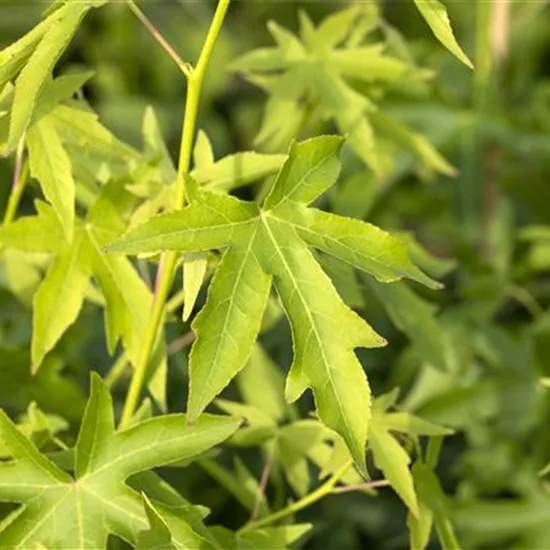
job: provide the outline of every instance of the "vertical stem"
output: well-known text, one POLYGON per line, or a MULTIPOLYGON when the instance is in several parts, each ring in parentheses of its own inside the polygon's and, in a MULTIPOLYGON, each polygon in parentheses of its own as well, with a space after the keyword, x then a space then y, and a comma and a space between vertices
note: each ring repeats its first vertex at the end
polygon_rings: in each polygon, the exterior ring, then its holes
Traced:
POLYGON ((3 224, 7 224, 13 221, 23 193, 28 175, 28 164, 24 160, 24 152, 25 138, 23 137, 19 142, 16 153, 15 164, 12 188, 4 216, 3 220, 3 224))
MULTIPOLYGON (((217 7, 201 52, 196 68, 189 70, 187 94, 176 183, 174 209, 182 209, 185 203, 185 180, 190 171, 192 150, 194 142, 198 112, 205 74, 231 0, 219 0, 217 7)), ((162 255, 161 264, 157 277, 156 285, 150 317, 146 333, 144 337, 126 399, 120 423, 122 427, 126 426, 130 420, 138 404, 139 398, 145 382, 148 363, 164 319, 165 304, 173 281, 177 259, 177 252, 167 252, 162 255)))

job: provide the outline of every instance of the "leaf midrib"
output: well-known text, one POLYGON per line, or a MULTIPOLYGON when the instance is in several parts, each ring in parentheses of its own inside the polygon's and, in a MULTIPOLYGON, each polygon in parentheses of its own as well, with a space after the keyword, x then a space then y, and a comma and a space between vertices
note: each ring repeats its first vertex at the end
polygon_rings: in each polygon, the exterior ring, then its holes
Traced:
MULTIPOLYGON (((270 214, 264 213, 262 217, 262 221, 269 237, 273 244, 277 253, 280 257, 287 272, 296 289, 296 291, 301 300, 312 327, 314 333, 318 343, 321 354, 327 373, 327 377, 332 387, 336 390, 329 362, 328 362, 316 323, 309 309, 300 287, 282 251, 279 246, 275 237, 272 232, 267 219, 270 214)), ((353 433, 348 423, 347 417, 343 412, 342 403, 338 392, 334 391, 340 412, 342 418, 349 434, 353 433)))
MULTIPOLYGON (((259 222, 254 223, 254 229, 249 241, 244 258, 241 264, 233 285, 230 297, 230 306, 227 311, 224 321, 224 323, 216 351, 216 353, 212 364, 216 366, 221 349, 221 343, 225 338, 230 315, 235 306, 235 302, 234 298, 236 293, 236 289, 242 277, 246 263, 246 262, 251 252, 254 256, 253 246, 259 227, 259 222)), ((210 383, 214 367, 209 370, 209 372, 206 383, 203 387, 200 400, 202 403, 206 389, 210 383)), ((227 254, 231 254, 231 250, 228 250, 227 254)))

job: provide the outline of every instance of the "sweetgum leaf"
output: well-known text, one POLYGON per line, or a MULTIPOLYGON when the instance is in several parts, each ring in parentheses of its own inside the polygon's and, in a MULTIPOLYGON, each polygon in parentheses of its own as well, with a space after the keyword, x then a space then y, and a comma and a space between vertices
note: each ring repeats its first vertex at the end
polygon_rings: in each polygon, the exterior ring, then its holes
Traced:
POLYGON ((439 0, 415 0, 415 3, 420 13, 432 30, 437 39, 452 53, 463 63, 473 70, 473 64, 458 43, 454 35, 446 8, 439 0))
POLYGON ((80 23, 91 7, 89 2, 83 2, 67 3, 51 15, 52 23, 47 27, 46 31, 25 65, 16 81, 11 116, 8 140, 5 146, 6 151, 13 150, 26 129, 31 119, 37 98, 46 80, 50 75, 56 63, 75 33, 80 23))
POLYGON ((217 526, 211 530, 214 535, 225 550, 263 550, 268 549, 286 550, 292 548, 294 543, 312 528, 312 524, 296 524, 294 525, 286 525, 275 527, 267 527, 258 529, 240 534, 236 534, 224 528, 217 526))
MULTIPOLYGON (((239 426, 239 421, 228 417, 204 416, 192 426, 188 425, 184 415, 168 415, 151 419, 121 431, 115 431, 111 398, 106 387, 97 375, 93 375, 91 396, 87 406, 75 450, 76 464, 74 476, 64 472, 37 450, 35 446, 19 432, 4 412, 0 412, 0 432, 14 459, 0 464, 0 498, 4 501, 17 503, 22 506, 0 532, 3 549, 31 548, 40 543, 49 548, 105 549, 109 534, 114 534, 131 544, 136 544, 140 532, 149 528, 141 497, 125 483, 129 476, 180 460, 191 460, 231 436, 239 426)), ((182 547, 212 548, 213 544, 205 539, 194 526, 188 524, 184 534, 176 514, 159 506, 158 513, 173 532, 174 542, 182 547)))
POLYGON ((58 17, 51 15, 37 25, 30 31, 18 40, 0 52, 0 90, 2 90, 7 83, 15 77, 25 64, 44 35, 49 29, 58 17))
POLYGON ((426 78, 426 74, 413 65, 385 52, 382 44, 361 45, 365 35, 378 25, 378 10, 369 2, 364 5, 348 8, 323 20, 316 29, 303 14, 301 39, 272 22, 268 26, 278 46, 249 52, 233 63, 232 69, 243 74, 254 84, 264 88, 269 95, 261 127, 256 140, 274 150, 285 148, 293 135, 299 134, 301 125, 306 122, 305 103, 313 120, 333 120, 359 158, 379 177, 387 175, 387 167, 382 161, 379 137, 388 137, 400 147, 411 151, 428 170, 451 175, 455 171, 427 140, 391 118, 387 125, 380 123, 379 110, 374 99, 385 86, 426 78), (363 84, 359 92, 357 82, 363 84), (370 93, 372 86, 376 93, 370 93))
MULTIPOLYGON (((276 288, 292 327, 294 347, 294 361, 287 379, 286 396, 288 401, 295 401, 308 387, 312 388, 321 421, 344 437, 358 467, 365 473, 365 450, 370 414, 370 390, 363 370, 353 351, 357 347, 377 347, 386 343, 363 319, 346 306, 309 249, 311 242, 325 250, 322 237, 305 231, 308 217, 326 216, 304 207, 335 183, 339 170, 338 153, 342 144, 341 138, 327 136, 292 145, 289 156, 263 206, 205 191, 189 180, 188 189, 191 204, 181 211, 157 216, 111 244, 108 250, 129 253, 153 252, 173 250, 187 253, 224 248, 224 257, 211 283, 206 304, 193 323, 197 336, 190 357, 190 377, 189 416, 195 419, 246 364, 259 331, 271 284, 276 288)), ((371 272, 382 280, 394 280, 405 276, 429 283, 427 278, 409 262, 403 247, 396 238, 361 222, 335 217, 330 220, 337 228, 327 233, 328 252, 371 272), (383 251, 377 241, 385 243, 383 251)))
POLYGON ((46 115, 30 127, 26 137, 29 154, 29 162, 31 175, 38 180, 46 198, 52 206, 58 217, 68 240, 71 240, 75 214, 75 182, 73 178, 71 162, 58 134, 53 117, 46 115))
MULTIPOLYGON (((134 200, 120 182, 113 182, 105 187, 88 213, 86 220, 75 219, 72 240, 67 240, 52 208, 41 202, 37 203, 38 216, 23 217, 3 227, 0 233, 0 240, 5 246, 25 251, 53 254, 53 261, 34 298, 33 313, 34 328, 32 345, 33 369, 37 370, 45 356, 55 345, 70 325, 74 323, 81 309, 91 277, 95 277, 106 300, 105 323, 108 347, 112 352, 121 336, 131 361, 135 362, 142 336, 148 321, 148 306, 153 296, 130 262, 126 258, 103 254, 102 247, 125 230, 126 224, 123 219, 134 200)), ((154 392, 155 399, 162 405, 164 390, 154 392)))
POLYGON ((137 539, 136 550, 177 550, 177 547, 173 544, 171 532, 166 524, 146 495, 143 495, 145 511, 150 525, 150 529, 146 531, 141 531, 138 535, 137 539))
POLYGON ((385 478, 389 480, 392 487, 401 498, 415 517, 418 517, 418 503, 414 488, 413 479, 409 468, 410 458, 407 452, 403 448, 382 424, 376 421, 376 416, 371 425, 371 430, 369 434, 369 444, 372 448, 375 464, 379 469, 383 471, 385 478))

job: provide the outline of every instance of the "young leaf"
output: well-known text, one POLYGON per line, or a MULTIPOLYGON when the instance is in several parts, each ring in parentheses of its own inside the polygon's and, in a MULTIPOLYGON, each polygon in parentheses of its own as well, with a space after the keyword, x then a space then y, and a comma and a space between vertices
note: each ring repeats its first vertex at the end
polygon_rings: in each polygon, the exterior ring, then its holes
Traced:
POLYGON ((102 161, 108 159, 139 160, 140 156, 134 149, 119 140, 98 121, 97 115, 93 112, 84 108, 80 106, 70 105, 59 105, 50 113, 55 119, 57 129, 61 136, 62 141, 69 143, 78 148, 83 148, 101 156, 102 161))
MULTIPOLYGON (((191 460, 231 436, 239 426, 239 421, 226 417, 204 416, 192 426, 187 425, 184 415, 168 415, 143 422, 123 431, 115 431, 114 427, 111 398, 106 387, 97 375, 93 375, 91 396, 86 410, 75 450, 76 469, 74 478, 61 470, 42 454, 16 428, 4 412, 0 412, 0 435, 10 449, 13 459, 0 464, 0 498, 5 501, 23 505, 11 522, 3 523, 0 537, 5 548, 30 548, 39 543, 49 548, 73 548, 86 549, 105 548, 109 534, 114 534, 131 544, 136 544, 140 532, 149 528, 140 495, 126 485, 126 479, 137 473, 181 460, 191 460)), ((184 546, 213 548, 192 525, 188 525, 185 539, 174 534, 174 544, 184 546)), ((180 527, 175 514, 160 508, 158 514, 171 531, 177 534, 180 527)))
POLYGON ((52 206, 58 217, 68 240, 72 240, 72 233, 74 222, 75 183, 73 179, 71 162, 68 155, 61 142, 53 118, 45 116, 29 128, 27 135, 27 144, 29 151, 29 160, 31 175, 39 181, 45 196, 52 206))
POLYGON ((16 82, 13 102, 8 140, 5 148, 5 152, 13 150, 29 124, 35 107, 36 100, 47 78, 50 74, 59 58, 67 46, 82 20, 91 7, 90 3, 85 2, 67 3, 58 10, 51 16, 54 20, 47 30, 18 77, 16 82))
POLYGON ((474 68, 471 61, 460 46, 455 38, 445 6, 439 0, 414 0, 417 7, 422 16, 430 27, 438 40, 465 65, 472 69, 474 68))
POLYGON ((39 42, 52 25, 58 18, 50 15, 21 38, 0 52, 0 90, 2 90, 7 83, 12 80, 26 63, 39 42))
POLYGON ((287 146, 289 138, 299 133, 302 126, 310 117, 315 120, 332 119, 360 159, 381 178, 387 171, 378 142, 378 134, 387 134, 398 146, 411 150, 428 169, 449 174, 453 172, 452 168, 425 139, 392 120, 392 126, 386 129, 384 124, 374 124, 379 111, 368 91, 358 92, 356 81, 363 81, 365 91, 371 84, 381 88, 385 84, 425 78, 424 74, 413 66, 384 52, 384 46, 379 44, 361 46, 357 44, 378 22, 377 9, 369 2, 365 7, 354 6, 327 18, 316 28, 302 16, 303 43, 296 37, 271 22, 270 29, 279 47, 259 50, 247 54, 233 64, 233 70, 244 73, 249 80, 265 89, 269 95, 261 128, 256 140, 278 150, 287 146), (351 29, 354 37, 339 46, 351 29), (356 19, 361 22, 354 31, 349 25, 356 19), (307 100, 308 112, 304 111, 304 99, 307 100))
MULTIPOLYGON (((188 186, 191 204, 182 211, 158 216, 116 241, 108 248, 112 251, 135 253, 168 250, 194 252, 225 247, 224 257, 211 283, 206 304, 193 323, 198 337, 193 346, 190 358, 190 379, 189 416, 195 419, 215 397, 245 365, 257 336, 272 281, 276 288, 292 327, 294 346, 294 361, 287 379, 286 396, 289 401, 297 400, 308 387, 312 388, 321 420, 345 439, 359 468, 365 472, 365 450, 370 412, 370 390, 363 370, 353 351, 357 347, 376 347, 386 343, 368 324, 342 302, 330 280, 322 270, 308 247, 323 245, 316 231, 308 230, 308 216, 315 218, 321 215, 294 201, 311 202, 335 183, 339 170, 338 153, 343 140, 335 137, 322 137, 291 146, 289 155, 262 209, 255 204, 201 190, 191 180, 188 186)), ((379 265, 380 248, 373 240, 347 241, 347 236, 354 232, 373 232, 370 225, 334 217, 335 230, 328 236, 335 241, 327 251, 340 257, 384 280, 394 280, 406 276, 429 283, 429 279, 409 263, 406 255, 390 252, 379 265)), ((394 238, 376 230, 376 238, 383 240, 390 251, 399 248, 394 238)))
POLYGON ((138 533, 136 544, 136 550, 177 550, 172 541, 172 536, 170 530, 149 499, 143 493, 144 506, 145 512, 150 525, 150 529, 146 531, 142 531, 138 533))
POLYGON ((183 320, 187 321, 191 314, 197 299, 206 274, 207 264, 207 256, 203 253, 191 253, 185 255, 183 265, 184 308, 183 311, 183 320))
POLYGON ((89 281, 90 269, 86 247, 86 242, 83 235, 78 235, 72 244, 58 254, 35 296, 33 304, 32 366, 33 373, 37 371, 47 353, 52 349, 68 327, 74 323, 82 306, 89 281))
MULTIPOLYGON (((4 227, 0 233, 0 239, 6 246, 30 252, 54 253, 54 260, 34 298, 33 317, 34 326, 32 347, 33 353, 33 370, 38 369, 44 357, 55 345, 70 325, 74 323, 81 308, 91 276, 95 277, 106 300, 105 320, 108 348, 113 351, 121 335, 131 361, 135 362, 142 336, 148 321, 148 306, 152 298, 150 291, 127 259, 104 254, 102 247, 125 230, 126 225, 123 219, 125 213, 131 206, 133 199, 120 182, 114 182, 105 187, 90 210, 86 220, 75 220, 72 241, 67 241, 52 209, 43 203, 38 203, 38 216, 24 217, 4 227)), ((163 399, 157 391, 154 397, 162 404, 163 399)))
POLYGON ((385 477, 390 481, 391 485, 416 518, 418 515, 418 502, 414 488, 413 479, 409 468, 410 458, 408 454, 398 442, 390 434, 387 428, 377 422, 376 416, 372 421, 369 436, 369 443, 372 448, 375 464, 379 469, 383 471, 385 477))

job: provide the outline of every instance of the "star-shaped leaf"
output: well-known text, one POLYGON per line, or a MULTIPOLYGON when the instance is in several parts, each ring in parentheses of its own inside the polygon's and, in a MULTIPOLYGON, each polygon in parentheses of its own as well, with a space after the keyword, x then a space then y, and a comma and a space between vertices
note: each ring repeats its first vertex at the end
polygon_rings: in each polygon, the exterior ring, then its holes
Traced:
MULTIPOLYGON (((2 548, 11 549, 33 548, 40 543, 49 548, 105 549, 109 534, 115 534, 131 544, 135 544, 141 532, 149 528, 141 497, 125 483, 130 476, 177 461, 192 459, 231 436, 239 426, 239 421, 232 418, 206 415, 190 427, 182 414, 168 415, 151 419, 121 431, 115 431, 111 398, 106 387, 97 375, 92 377, 92 390, 75 448, 75 466, 73 475, 61 470, 35 447, 15 426, 4 412, 0 412, 0 434, 14 459, 0 464, 0 500, 22 504, 3 524, 0 536, 2 548)), ((176 547, 210 548, 214 546, 199 533, 200 529, 188 524, 183 528, 175 512, 159 505, 156 510, 170 530, 176 547)))
POLYGON ((355 152, 379 177, 388 172, 387 159, 381 145, 385 139, 413 153, 428 170, 451 175, 455 170, 423 136, 413 131, 397 120, 380 113, 377 102, 382 92, 391 86, 425 78, 425 72, 386 52, 384 43, 362 44, 364 35, 378 26, 378 19, 368 2, 364 5, 351 7, 328 17, 316 28, 306 15, 302 12, 300 38, 271 21, 267 26, 278 46, 270 48, 262 48, 248 53, 233 63, 233 70, 243 73, 249 80, 265 89, 269 96, 262 125, 256 140, 261 143, 268 143, 276 150, 286 146, 289 136, 296 135, 306 113, 302 117, 295 115, 303 111, 304 97, 318 120, 332 119, 355 152), (359 44, 351 38, 359 36, 359 44))
POLYGON ((109 250, 133 254, 171 250, 189 253, 217 249, 226 250, 210 286, 206 305, 192 323, 198 337, 190 354, 190 389, 188 412, 191 419, 196 418, 245 365, 259 331, 271 286, 275 285, 292 327, 294 346, 294 362, 287 379, 286 396, 289 401, 297 400, 308 387, 312 388, 321 420, 344 437, 359 468, 365 472, 365 449, 370 413, 370 390, 362 367, 354 353, 354 347, 381 347, 385 342, 370 326, 341 300, 331 281, 321 268, 310 248, 315 247, 359 268, 386 282, 408 277, 432 286, 438 286, 410 262, 402 242, 368 223, 339 217, 305 206, 335 183, 340 170, 339 153, 343 140, 335 136, 325 136, 294 145, 262 207, 254 203, 202 190, 190 179, 187 187, 192 203, 182 211, 157 216, 113 243, 109 250))

